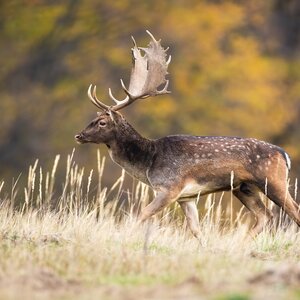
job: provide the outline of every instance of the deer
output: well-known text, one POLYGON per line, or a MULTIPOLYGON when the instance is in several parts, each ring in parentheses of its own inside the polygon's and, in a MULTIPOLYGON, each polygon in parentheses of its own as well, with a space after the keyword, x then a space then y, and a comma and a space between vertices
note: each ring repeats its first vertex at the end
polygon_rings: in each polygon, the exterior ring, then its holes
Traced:
POLYGON ((199 218, 196 199, 201 196, 221 191, 231 191, 254 216, 255 222, 249 231, 250 235, 254 237, 261 233, 267 224, 271 224, 273 217, 271 210, 263 203, 262 194, 266 193, 268 198, 277 205, 293 220, 300 226, 299 206, 289 193, 288 176, 291 166, 291 160, 288 154, 280 147, 254 138, 247 138, 224 136, 209 136, 171 135, 156 139, 149 139, 144 137, 133 128, 119 111, 137 101, 156 96, 169 94, 168 86, 170 81, 166 79, 171 56, 166 55, 169 48, 164 49, 161 45, 161 40, 157 41, 150 32, 146 31, 150 37, 150 44, 145 48, 138 47, 133 37, 132 60, 132 66, 128 89, 121 78, 121 85, 126 95, 124 99, 119 100, 115 98, 109 87, 108 94, 114 105, 107 105, 98 99, 96 93, 96 85, 89 85, 87 96, 100 111, 84 130, 75 136, 75 140, 80 144, 88 143, 105 144, 111 159, 133 177, 151 187, 154 191, 154 198, 140 213, 138 221, 142 223, 174 202, 179 204, 187 221, 187 225, 191 232, 197 239, 201 238, 199 218))

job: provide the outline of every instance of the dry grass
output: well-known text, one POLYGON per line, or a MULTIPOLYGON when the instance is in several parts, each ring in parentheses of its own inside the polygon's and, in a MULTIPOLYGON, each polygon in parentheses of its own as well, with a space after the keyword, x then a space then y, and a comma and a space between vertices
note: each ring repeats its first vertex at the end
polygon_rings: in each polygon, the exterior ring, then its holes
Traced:
MULTIPOLYGON (((86 173, 73 162, 73 154, 67 159, 66 176, 60 196, 54 193, 56 170, 60 158, 56 157, 53 169, 47 173, 40 169, 37 163, 30 168, 27 185, 22 193, 17 183, 9 190, 6 183, 0 182, 0 299, 33 298, 66 299, 89 299, 93 298, 112 299, 300 299, 300 242, 299 233, 293 224, 285 228, 279 228, 276 233, 264 232, 255 240, 249 239, 246 233, 247 229, 243 211, 231 217, 223 210, 214 197, 207 198, 202 216, 202 246, 197 242, 186 229, 181 216, 175 207, 167 210, 162 214, 143 226, 138 226, 134 218, 142 206, 149 202, 149 192, 147 187, 139 183, 129 193, 123 194, 124 173, 109 190, 100 184, 104 168, 104 161, 98 154, 98 171, 86 173)), ((233 203, 229 202, 229 213, 233 203)))

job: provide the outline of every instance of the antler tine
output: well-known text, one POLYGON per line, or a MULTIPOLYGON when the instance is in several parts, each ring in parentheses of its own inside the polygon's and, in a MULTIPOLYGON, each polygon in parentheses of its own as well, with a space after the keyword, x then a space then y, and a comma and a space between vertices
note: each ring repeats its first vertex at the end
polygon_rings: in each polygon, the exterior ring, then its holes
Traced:
POLYGON ((146 30, 146 32, 151 38, 154 42, 158 42, 156 40, 152 34, 149 30, 146 30))
POLYGON ((99 106, 95 100, 94 99, 91 93, 91 90, 93 85, 91 83, 90 86, 89 86, 87 94, 90 99, 94 105, 96 105, 99 109, 99 106))
POLYGON ((170 64, 172 56, 171 58, 171 55, 169 55, 169 57, 166 63, 168 66, 170 64))
POLYGON ((137 45, 135 40, 133 36, 131 36, 132 42, 133 40, 134 47, 137 47, 137 45))
POLYGON ((126 87, 122 79, 120 79, 121 85, 124 91, 128 96, 130 98, 134 98, 132 96, 126 87))
POLYGON ((127 102, 129 100, 129 96, 128 95, 122 100, 118 100, 113 96, 111 88, 109 88, 109 95, 112 100, 118 105, 119 105, 124 102, 127 102))
POLYGON ((96 84, 94 87, 93 92, 93 94, 91 90, 93 85, 91 83, 88 89, 88 93, 87 91, 88 96, 94 105, 103 110, 105 110, 109 109, 109 107, 101 102, 102 101, 99 101, 96 95, 96 84))
POLYGON ((106 105, 99 100, 96 95, 96 86, 95 84, 93 91, 93 97, 98 104, 100 108, 103 108, 105 110, 109 109, 109 106, 106 105))
POLYGON ((169 85, 169 80, 166 80, 166 83, 162 90, 158 90, 157 93, 157 94, 161 95, 162 94, 169 94, 172 92, 167 90, 169 85))

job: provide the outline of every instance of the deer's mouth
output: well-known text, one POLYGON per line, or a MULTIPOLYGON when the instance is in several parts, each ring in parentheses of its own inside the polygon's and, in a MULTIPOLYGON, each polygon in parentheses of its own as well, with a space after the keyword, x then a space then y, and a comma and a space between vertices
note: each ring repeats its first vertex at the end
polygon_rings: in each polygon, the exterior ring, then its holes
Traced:
POLYGON ((75 139, 78 144, 83 144, 88 142, 85 138, 82 133, 75 135, 75 139))

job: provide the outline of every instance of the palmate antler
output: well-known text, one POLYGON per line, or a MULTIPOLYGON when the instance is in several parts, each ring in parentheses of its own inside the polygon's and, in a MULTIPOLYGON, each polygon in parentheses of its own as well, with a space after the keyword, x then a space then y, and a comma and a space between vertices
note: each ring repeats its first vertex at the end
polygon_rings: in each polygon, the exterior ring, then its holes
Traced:
POLYGON ((109 96, 116 104, 113 106, 108 106, 99 100, 96 95, 96 85, 93 89, 91 84, 88 90, 88 95, 92 102, 99 108, 103 110, 111 109, 117 111, 129 105, 139 99, 144 99, 151 96, 155 96, 169 93, 171 92, 167 90, 169 81, 165 77, 168 73, 167 69, 172 57, 170 55, 167 61, 167 55, 166 53, 168 49, 163 49, 159 41, 156 41, 152 34, 148 31, 145 31, 151 36, 151 40, 147 48, 143 48, 137 47, 136 43, 133 37, 132 38, 134 45, 132 49, 132 54, 133 64, 130 79, 129 88, 127 89, 122 79, 121 80, 121 84, 123 89, 127 95, 124 100, 119 100, 114 97, 110 88, 109 89, 109 96), (164 87, 160 90, 157 89, 164 84, 164 87), (143 57, 141 50, 145 53, 143 57))

